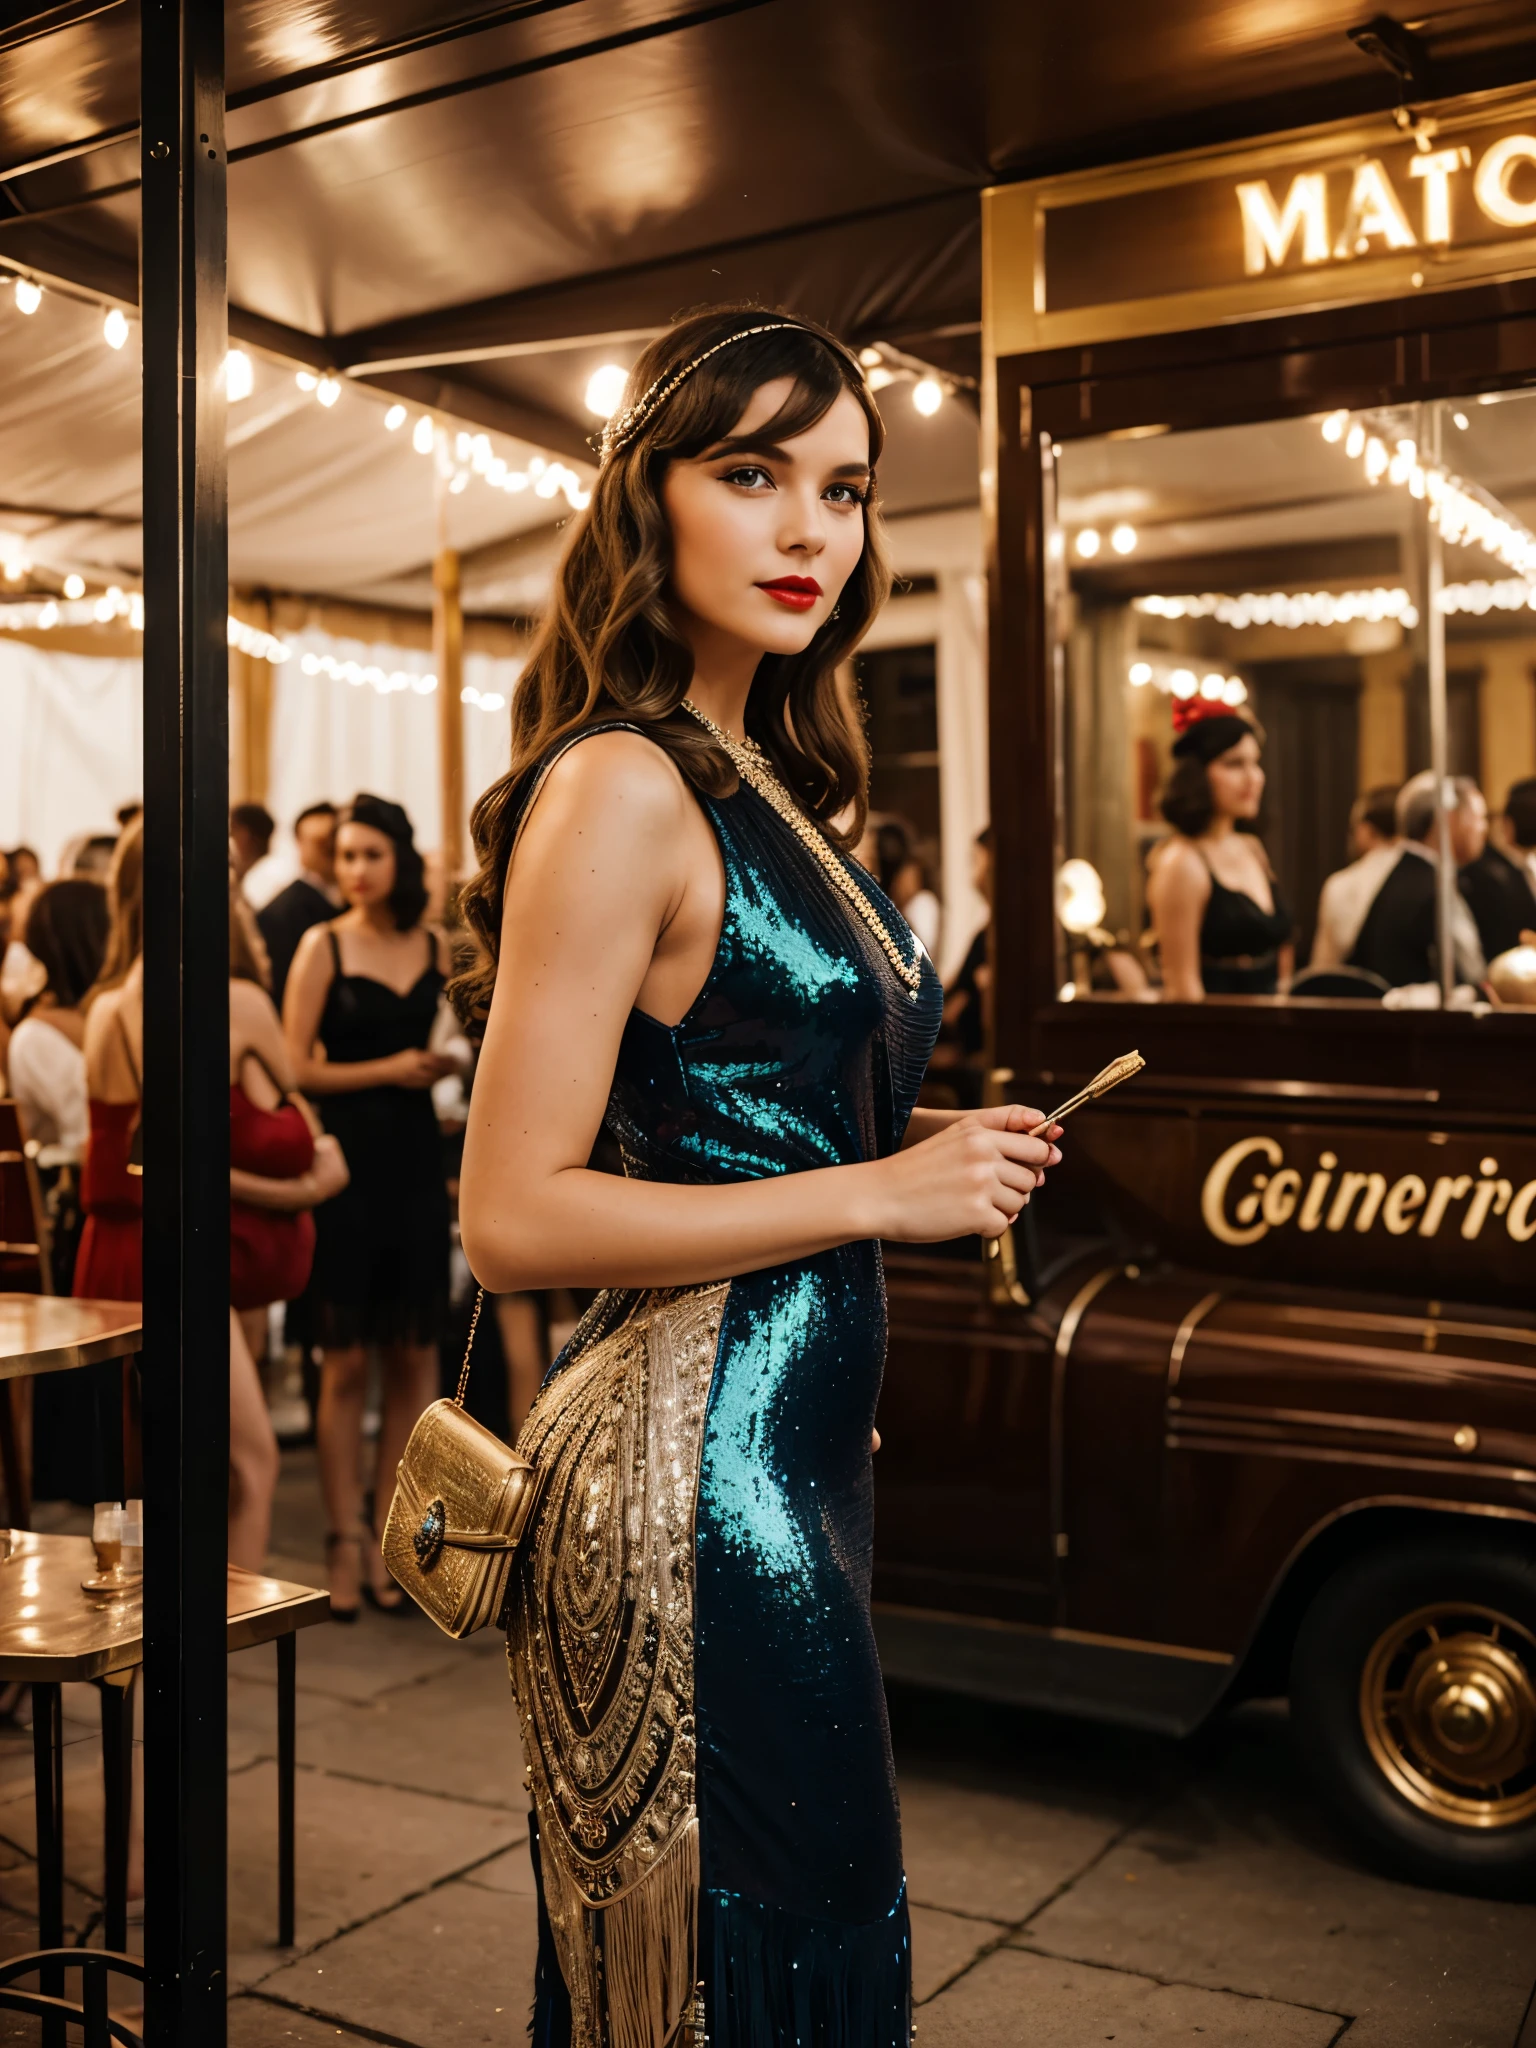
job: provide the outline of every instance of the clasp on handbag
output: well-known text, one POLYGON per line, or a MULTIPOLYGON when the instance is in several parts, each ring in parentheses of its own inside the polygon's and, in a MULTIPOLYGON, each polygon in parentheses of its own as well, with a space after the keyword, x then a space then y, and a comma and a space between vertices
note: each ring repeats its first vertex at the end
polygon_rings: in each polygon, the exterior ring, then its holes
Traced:
POLYGON ((428 1507, 412 1540, 413 1548, 422 1570, 430 1569, 442 1550, 447 1531, 445 1502, 437 1498, 428 1507))

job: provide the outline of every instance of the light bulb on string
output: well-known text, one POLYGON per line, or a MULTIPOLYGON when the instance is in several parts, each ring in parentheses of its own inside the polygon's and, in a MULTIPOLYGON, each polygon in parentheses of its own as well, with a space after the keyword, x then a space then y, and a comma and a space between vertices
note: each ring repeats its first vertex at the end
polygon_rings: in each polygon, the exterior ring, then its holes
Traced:
POLYGON ((914 385, 912 393, 912 402, 916 410, 925 417, 930 417, 938 412, 944 400, 944 389, 937 379, 925 376, 914 385))
POLYGON ((319 403, 326 408, 334 406, 341 393, 341 384, 337 378, 328 375, 320 378, 316 386, 315 395, 319 403))
POLYGON ((27 278, 17 278, 14 290, 14 301, 18 310, 25 315, 35 314, 42 302, 42 288, 32 280, 27 278))
POLYGON ((592 373, 585 388, 584 401, 587 410, 595 416, 604 419, 610 419, 621 405, 628 378, 628 372, 616 364, 609 363, 601 366, 592 373))
POLYGON ((226 398, 230 403, 238 402, 250 396, 254 388, 254 371, 251 358, 244 350, 233 348, 225 352, 224 371, 226 398))
POLYGON ((76 573, 71 573, 64 579, 63 594, 69 601, 78 601, 84 597, 86 587, 83 577, 76 573))
POLYGON ((295 383, 300 390, 307 392, 314 392, 317 388, 319 381, 318 375, 310 371, 300 369, 295 376, 295 383))
POLYGON ((1138 542, 1138 536, 1135 528, 1126 522, 1121 522, 1112 529, 1110 536, 1110 544, 1115 553, 1124 556, 1134 552, 1138 542))
POLYGON ((412 446, 419 454, 432 454, 435 441, 435 426, 432 417, 426 413, 418 418, 412 433, 412 446))
POLYGON ((1101 544, 1101 536, 1096 528, 1088 527, 1079 531, 1075 540, 1075 551, 1081 559, 1090 560, 1099 555, 1101 544))
POLYGON ((103 338, 107 345, 115 351, 121 349, 127 341, 129 331, 127 318, 120 308, 112 307, 107 312, 103 321, 103 338))
POLYGON ((386 430, 392 433, 398 430, 404 423, 408 415, 407 409, 404 405, 397 403, 388 408, 384 416, 384 423, 386 430))

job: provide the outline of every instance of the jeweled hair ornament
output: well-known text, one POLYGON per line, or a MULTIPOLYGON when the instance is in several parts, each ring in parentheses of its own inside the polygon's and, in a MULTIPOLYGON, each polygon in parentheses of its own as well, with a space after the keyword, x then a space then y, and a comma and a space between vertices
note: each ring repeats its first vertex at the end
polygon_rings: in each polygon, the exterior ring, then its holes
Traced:
POLYGON ((610 419, 603 433, 600 448, 600 461, 605 462, 630 442, 659 407, 699 368, 721 350, 757 335, 777 331, 809 332, 794 321, 779 320, 750 327, 724 337, 680 368, 657 379, 636 404, 617 413, 610 419))

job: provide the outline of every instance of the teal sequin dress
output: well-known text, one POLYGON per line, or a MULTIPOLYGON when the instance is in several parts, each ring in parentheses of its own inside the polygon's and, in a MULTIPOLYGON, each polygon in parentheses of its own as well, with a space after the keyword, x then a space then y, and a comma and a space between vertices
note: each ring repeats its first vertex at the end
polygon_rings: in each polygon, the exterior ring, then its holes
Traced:
MULTIPOLYGON (((552 1369, 523 1437, 544 1475, 534 1534, 513 1587, 508 1648, 534 1799, 542 1932, 533 2040, 547 2048, 905 2048, 910 2037, 909 1939, 893 1761, 869 1608, 873 1506, 871 1439, 887 1336, 879 1245, 863 1240, 704 1288, 604 1293, 552 1369)), ((723 853, 727 897, 716 955, 703 990, 675 1028, 634 1011, 622 1039, 606 1117, 630 1176, 710 1186, 872 1159, 899 1146, 937 1029, 942 991, 926 958, 915 995, 901 982, 868 925, 773 807, 744 783, 728 799, 699 798, 723 853)), ((848 862, 861 894, 909 961, 920 952, 902 919, 860 867, 848 862)))

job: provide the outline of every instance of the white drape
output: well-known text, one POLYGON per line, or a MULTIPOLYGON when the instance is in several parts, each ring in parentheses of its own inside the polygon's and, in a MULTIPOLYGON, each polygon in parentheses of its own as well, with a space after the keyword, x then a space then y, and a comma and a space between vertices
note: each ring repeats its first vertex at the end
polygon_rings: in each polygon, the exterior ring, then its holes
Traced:
MULTIPOLYGON (((423 676, 433 669, 430 652, 344 640, 315 630, 289 636, 294 655, 276 669, 267 803, 284 833, 300 810, 322 798, 343 803, 361 789, 393 799, 408 810, 419 847, 430 850, 441 843, 438 697, 408 688, 381 693, 371 685, 303 671, 304 656, 326 657, 395 675, 423 676)), ((467 652, 464 659, 464 688, 504 700, 491 712, 472 702, 462 704, 466 803, 470 808, 483 789, 505 770, 510 752, 509 704, 520 666, 514 661, 467 652)))
MULTIPOLYGON (((0 638, 0 846, 33 845, 51 875, 66 844, 84 833, 114 833, 118 805, 142 794, 142 665, 138 660, 74 656, 0 638)), ((305 632, 291 639, 294 655, 275 670, 267 805, 279 821, 275 869, 291 858, 290 824, 300 809, 324 796, 341 803, 364 788, 404 804, 424 852, 441 839, 437 697, 407 688, 388 691, 302 671, 305 653, 379 669, 387 675, 421 675, 431 671, 430 653, 305 632)), ((509 704, 521 664, 471 652, 464 657, 465 688, 503 701, 494 711, 472 701, 462 704, 466 809, 506 767, 510 747, 509 704)))
POLYGON ((142 664, 137 661, 55 653, 20 642, 0 639, 0 846, 31 845, 38 853, 46 873, 56 872, 60 854, 69 842, 87 833, 116 833, 116 808, 142 793, 142 664))

